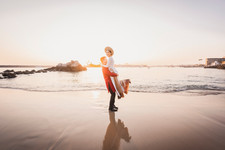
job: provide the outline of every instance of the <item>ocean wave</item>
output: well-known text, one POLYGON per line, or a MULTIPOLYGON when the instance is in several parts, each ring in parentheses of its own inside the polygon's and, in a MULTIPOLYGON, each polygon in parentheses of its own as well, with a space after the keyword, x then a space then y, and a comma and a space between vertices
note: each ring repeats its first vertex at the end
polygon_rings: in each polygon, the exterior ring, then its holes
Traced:
POLYGON ((102 91, 106 89, 101 88, 103 89, 99 88, 95 88, 83 89, 82 88, 78 89, 34 89, 28 88, 14 87, 0 87, 0 88, 5 89, 9 89, 22 90, 26 91, 39 92, 65 92, 80 91, 89 91, 102 90, 102 91))
POLYGON ((145 85, 147 86, 141 85, 135 86, 129 91, 141 92, 164 93, 169 93, 185 91, 196 90, 204 91, 204 90, 221 91, 225 91, 225 87, 221 87, 212 85, 206 85, 208 84, 202 85, 184 85, 172 84, 168 84, 166 85, 155 85, 157 86, 145 85))
MULTIPOLYGON (((173 84, 163 85, 165 86, 159 85, 156 86, 152 85, 138 85, 130 86, 129 92, 148 93, 170 93, 187 92, 192 93, 189 91, 198 91, 199 94, 204 93, 205 95, 218 94, 224 94, 225 90, 225 87, 222 87, 210 85, 182 85, 184 86, 173 84)), ((94 90, 102 91, 106 90, 105 86, 100 86, 96 87, 96 86, 85 85, 83 86, 78 87, 62 88, 55 88, 57 89, 52 88, 34 87, 16 87, 4 86, 0 86, 0 88, 13 89, 23 90, 27 91, 38 92, 63 92, 82 91, 96 91, 94 90)))

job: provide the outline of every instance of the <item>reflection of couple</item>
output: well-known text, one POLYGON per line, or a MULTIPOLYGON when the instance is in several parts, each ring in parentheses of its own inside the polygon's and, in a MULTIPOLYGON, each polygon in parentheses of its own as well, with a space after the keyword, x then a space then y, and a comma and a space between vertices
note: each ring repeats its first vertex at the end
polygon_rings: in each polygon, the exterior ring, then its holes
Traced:
POLYGON ((119 81, 117 77, 118 75, 118 71, 115 69, 114 64, 114 60, 112 56, 113 56, 114 52, 112 48, 110 47, 106 47, 105 50, 105 52, 108 58, 108 61, 107 58, 105 56, 100 58, 102 65, 102 70, 106 85, 107 88, 111 95, 109 107, 109 110, 113 111, 117 111, 118 109, 119 108, 114 105, 115 101, 115 96, 117 93, 118 97, 119 98, 124 97, 124 93, 126 93, 127 94, 129 86, 130 81, 129 79, 125 80, 119 81))
POLYGON ((109 111, 109 116, 110 122, 107 128, 104 140, 103 141, 103 145, 102 150, 118 150, 120 146, 120 140, 123 139, 127 142, 129 142, 131 138, 131 136, 129 134, 128 129, 120 119, 116 122, 115 117, 115 112, 109 111))

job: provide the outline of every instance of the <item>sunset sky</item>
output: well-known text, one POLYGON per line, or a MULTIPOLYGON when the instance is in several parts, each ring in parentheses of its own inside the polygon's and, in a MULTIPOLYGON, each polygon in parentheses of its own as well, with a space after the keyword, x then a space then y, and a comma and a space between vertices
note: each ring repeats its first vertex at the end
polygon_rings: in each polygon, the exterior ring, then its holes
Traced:
POLYGON ((98 63, 101 56, 105 55, 103 47, 110 46, 116 51, 114 57, 116 64, 125 64, 123 63, 136 64, 161 65, 166 64, 189 64, 204 63, 204 61, 199 62, 198 59, 209 57, 225 57, 225 0, 113 0, 109 1, 105 0, 91 0, 87 1, 83 0, 0 0, 0 65, 6 64, 45 65, 54 65, 60 62, 64 63, 73 60, 77 60, 84 64, 90 61, 94 63, 98 63))

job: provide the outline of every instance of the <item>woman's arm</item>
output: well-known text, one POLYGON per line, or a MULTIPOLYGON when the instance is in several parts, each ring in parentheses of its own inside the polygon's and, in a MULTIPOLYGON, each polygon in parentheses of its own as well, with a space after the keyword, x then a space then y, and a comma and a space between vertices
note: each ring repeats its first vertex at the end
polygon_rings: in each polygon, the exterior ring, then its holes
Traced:
POLYGON ((108 67, 113 68, 114 66, 114 60, 112 56, 110 57, 109 58, 107 64, 108 67))
POLYGON ((107 64, 108 67, 111 72, 114 72, 113 67, 114 69, 114 60, 112 56, 110 57, 109 58, 107 64))

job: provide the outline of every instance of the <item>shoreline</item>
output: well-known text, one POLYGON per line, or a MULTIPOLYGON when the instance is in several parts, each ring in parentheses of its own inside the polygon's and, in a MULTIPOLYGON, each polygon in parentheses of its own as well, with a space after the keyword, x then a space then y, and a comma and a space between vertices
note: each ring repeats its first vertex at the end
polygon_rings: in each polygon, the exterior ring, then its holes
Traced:
POLYGON ((108 111, 108 104, 110 95, 105 91, 87 91, 65 92, 33 92, 21 90, 5 89, 0 88, 0 93, 1 97, 0 104, 0 117, 1 121, 0 128, 0 149, 21 149, 25 150, 54 149, 63 149, 67 150, 78 149, 109 149, 110 146, 116 149, 135 150, 154 149, 158 150, 167 149, 179 150, 180 149, 196 149, 212 150, 210 149, 220 150, 225 148, 224 140, 225 138, 225 102, 224 100, 225 94, 200 96, 192 96, 163 93, 138 93, 130 92, 125 98, 120 100, 116 99, 116 104, 119 108, 118 112, 112 113, 108 111), (111 141, 114 137, 114 142, 111 141))
MULTIPOLYGON (((151 92, 145 91, 147 92, 139 91, 134 91, 130 90, 129 93, 152 94, 168 94, 184 96, 199 96, 216 95, 225 95, 225 92, 222 90, 188 90, 184 91, 168 92, 151 92)), ((0 87, 0 91, 2 89, 15 90, 31 92, 38 92, 43 93, 41 92, 51 93, 55 93, 60 92, 58 93, 66 92, 64 93, 71 92, 83 92, 83 91, 87 92, 91 92, 95 91, 102 92, 106 91, 106 89, 96 89, 88 90, 90 89, 84 90, 85 89, 77 90, 73 90, 57 91, 37 90, 30 90, 19 88, 4 87, 0 87)))

